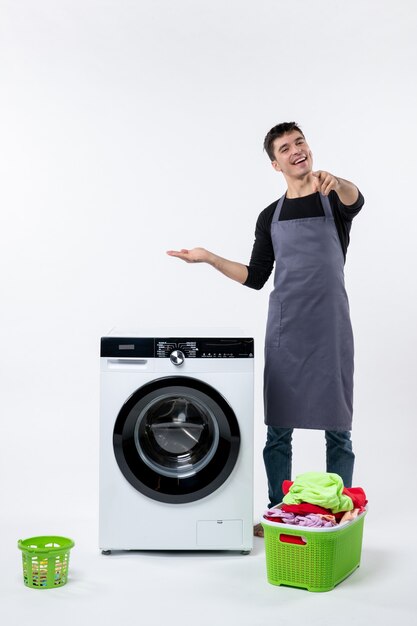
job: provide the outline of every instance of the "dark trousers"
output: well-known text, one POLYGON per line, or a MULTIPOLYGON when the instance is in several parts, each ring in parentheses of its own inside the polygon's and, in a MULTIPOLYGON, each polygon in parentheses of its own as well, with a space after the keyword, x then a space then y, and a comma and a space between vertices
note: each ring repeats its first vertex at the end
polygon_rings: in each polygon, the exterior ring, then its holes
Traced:
MULTIPOLYGON (((263 455, 268 482, 269 508, 282 501, 283 494, 282 489, 282 481, 291 479, 292 463, 292 439, 293 429, 279 428, 268 426, 267 431, 267 440, 264 448, 263 455)), ((338 474, 342 479, 345 487, 352 487, 352 480, 355 456, 353 452, 350 431, 333 431, 325 430, 326 448, 326 471, 338 474)))

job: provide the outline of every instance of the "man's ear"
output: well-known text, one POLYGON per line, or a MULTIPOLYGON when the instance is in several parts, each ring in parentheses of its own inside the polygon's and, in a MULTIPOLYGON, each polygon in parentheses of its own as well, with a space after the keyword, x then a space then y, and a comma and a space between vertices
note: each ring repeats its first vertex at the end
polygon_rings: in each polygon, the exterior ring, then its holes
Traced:
POLYGON ((271 162, 271 164, 273 168, 274 169, 278 172, 280 172, 282 171, 277 161, 275 160, 271 162))

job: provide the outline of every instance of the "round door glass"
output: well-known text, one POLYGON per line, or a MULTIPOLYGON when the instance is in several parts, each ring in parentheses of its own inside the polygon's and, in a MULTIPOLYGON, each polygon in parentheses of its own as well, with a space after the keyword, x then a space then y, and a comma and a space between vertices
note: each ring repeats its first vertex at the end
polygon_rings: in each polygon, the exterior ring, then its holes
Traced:
POLYGON ((126 479, 140 492, 153 499, 163 502, 178 504, 196 501, 212 493, 223 484, 231 473, 238 457, 240 442, 240 433, 236 415, 226 400, 217 390, 200 380, 183 376, 170 376, 165 378, 156 379, 142 386, 128 398, 118 414, 113 433, 113 444, 116 460, 126 479))
POLYGON ((141 411, 136 422, 134 436, 137 452, 145 464, 154 471, 162 475, 179 479, 193 476, 206 466, 211 460, 217 448, 219 440, 219 430, 216 418, 208 407, 191 393, 178 395, 163 395, 149 402, 141 411))

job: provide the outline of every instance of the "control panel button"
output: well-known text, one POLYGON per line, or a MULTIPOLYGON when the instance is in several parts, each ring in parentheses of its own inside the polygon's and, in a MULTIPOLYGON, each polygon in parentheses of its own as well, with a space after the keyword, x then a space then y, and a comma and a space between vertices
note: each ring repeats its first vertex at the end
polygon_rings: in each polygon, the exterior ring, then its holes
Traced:
POLYGON ((185 359, 185 357, 184 353, 180 350, 173 350, 170 355, 170 359, 171 361, 174 365, 179 366, 183 364, 185 359))

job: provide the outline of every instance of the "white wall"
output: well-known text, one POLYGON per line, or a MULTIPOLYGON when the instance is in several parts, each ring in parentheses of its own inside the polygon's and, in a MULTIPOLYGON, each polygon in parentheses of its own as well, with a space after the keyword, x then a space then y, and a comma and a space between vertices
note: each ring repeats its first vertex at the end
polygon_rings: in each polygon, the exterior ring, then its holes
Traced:
MULTIPOLYGON (((256 417, 256 511, 261 513, 267 498, 261 453, 264 437, 262 406, 262 347, 270 282, 260 293, 244 288, 203 265, 189 266, 164 254, 166 249, 202 245, 232 259, 248 262, 257 214, 284 191, 283 180, 272 170, 262 149, 263 135, 277 122, 294 119, 301 124, 315 155, 315 165, 356 182, 366 198, 366 206, 354 222, 346 270, 356 342, 356 386, 354 436, 357 459, 356 483, 366 487, 372 502, 386 503, 386 489, 400 489, 414 463, 416 359, 414 248, 416 232, 414 189, 416 158, 415 3, 383 0, 322 1, 178 0, 2 0, 0 5, 1 159, 1 346, 0 365, 1 411, 0 471, 2 501, 10 515, 94 514, 97 498, 99 339, 112 326, 186 325, 244 326, 257 341, 256 417)), ((295 441, 294 472, 324 468, 323 433, 298 432, 295 441)))

